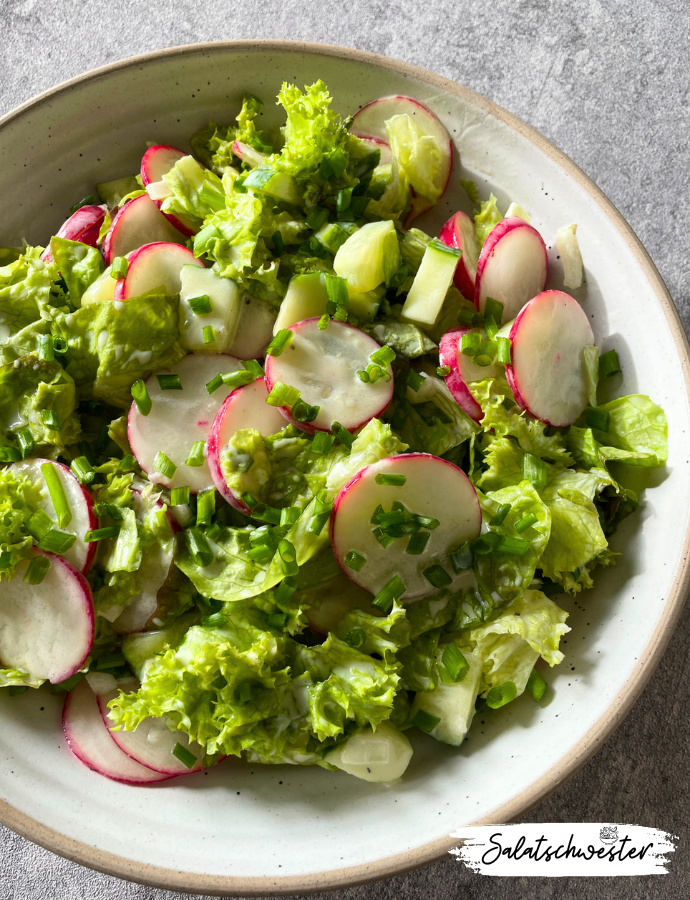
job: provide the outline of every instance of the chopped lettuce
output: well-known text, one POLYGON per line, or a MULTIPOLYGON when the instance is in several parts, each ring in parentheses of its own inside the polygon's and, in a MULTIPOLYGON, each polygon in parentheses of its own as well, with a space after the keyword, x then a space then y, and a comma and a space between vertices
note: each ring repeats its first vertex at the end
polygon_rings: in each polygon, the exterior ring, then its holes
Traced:
POLYGON ((99 250, 80 242, 53 236, 50 243, 50 251, 53 259, 68 289, 70 302, 75 309, 81 305, 81 299, 85 291, 105 269, 103 258, 99 250))
POLYGON ((630 465, 652 467, 664 465, 668 457, 668 432, 667 421, 664 411, 645 395, 635 394, 616 399, 597 408, 610 415, 609 431, 605 432, 593 429, 593 436, 600 445, 600 455, 606 460, 619 460, 630 465))
POLYGON ((488 201, 482 201, 480 205, 480 210, 474 215, 474 223, 475 233, 480 250, 488 235, 495 226, 503 217, 498 208, 497 199, 492 193, 488 201))
POLYGON ((401 171, 417 194, 428 200, 433 204, 439 199, 445 185, 438 183, 443 165, 443 153, 435 138, 420 129, 410 115, 403 114, 394 116, 385 123, 392 154, 397 161, 401 171))
POLYGON ((171 189, 172 195, 164 200, 161 208, 163 212, 188 218, 199 227, 204 219, 218 207, 224 205, 223 187, 220 178, 210 170, 203 167, 191 156, 186 156, 179 159, 169 171, 163 175, 163 179, 171 189), (213 200, 208 200, 209 194, 213 200))
POLYGON ((27 247, 18 259, 0 269, 0 344, 25 327, 39 319, 51 320, 57 311, 51 302, 51 293, 53 282, 58 277, 55 264, 42 262, 39 258, 42 248, 38 247, 27 247))
POLYGON ((393 317, 384 317, 371 324, 365 324, 361 326, 364 331, 376 339, 380 344, 384 344, 392 347, 398 356, 411 359, 430 353, 437 349, 436 344, 419 328, 410 322, 403 322, 393 317))
POLYGON ((4 564, 0 569, 0 583, 3 577, 11 580, 15 574, 17 563, 29 558, 34 541, 26 529, 26 524, 35 509, 39 508, 41 501, 41 492, 27 477, 18 474, 12 467, 0 468, 0 556, 4 556, 4 564))

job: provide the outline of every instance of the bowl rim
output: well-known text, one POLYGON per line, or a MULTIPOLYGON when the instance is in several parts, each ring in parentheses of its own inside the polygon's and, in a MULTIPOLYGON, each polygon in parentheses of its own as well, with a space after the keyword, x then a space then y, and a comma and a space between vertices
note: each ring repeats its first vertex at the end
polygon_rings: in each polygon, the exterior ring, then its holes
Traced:
MULTIPOLYGON (((80 85, 128 68, 141 67, 165 58, 230 50, 292 52, 335 57, 387 70, 420 80, 454 95, 502 121, 551 158, 593 198, 624 239, 653 290, 670 329, 681 366, 687 395, 690 400, 690 348, 678 311, 652 259, 626 220, 603 192, 569 157, 529 124, 478 93, 427 69, 376 53, 343 46, 293 40, 249 39, 194 43, 147 52, 95 68, 48 89, 0 117, 0 129, 30 111, 35 111, 52 99, 80 85)), ((382 858, 372 863, 295 876, 223 876, 185 872, 131 860, 63 835, 0 800, 0 823, 25 838, 65 858, 109 875, 168 890, 208 895, 259 896, 304 893, 348 887, 398 875, 443 858, 459 842, 448 837, 429 842, 414 850, 382 858)), ((496 824, 509 822, 530 811, 586 763, 623 721, 656 669, 682 610, 690 582, 690 521, 687 522, 680 561, 659 621, 630 678, 580 742, 529 788, 472 824, 496 824)))

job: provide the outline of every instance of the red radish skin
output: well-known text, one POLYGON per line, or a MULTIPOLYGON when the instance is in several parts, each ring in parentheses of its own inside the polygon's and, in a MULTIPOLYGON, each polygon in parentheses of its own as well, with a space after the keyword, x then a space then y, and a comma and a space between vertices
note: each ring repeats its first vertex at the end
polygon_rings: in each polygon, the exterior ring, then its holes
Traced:
POLYGON ((0 666, 27 671, 32 678, 43 679, 55 684, 65 681, 85 666, 93 645, 95 619, 91 589, 83 574, 64 558, 34 548, 34 553, 47 558, 52 564, 40 585, 30 585, 22 580, 29 562, 20 564, 12 581, 4 582, 0 596, 0 666))
POLYGON ((232 147, 232 153, 242 161, 253 167, 263 164, 267 158, 266 154, 262 153, 246 143, 235 140, 232 147))
POLYGON ((594 346, 594 336, 587 316, 578 302, 568 294, 554 289, 539 294, 524 307, 513 323, 510 332, 511 348, 511 364, 506 366, 506 377, 518 406, 547 425, 564 428, 576 421, 585 409, 588 401, 588 387, 584 376, 582 354, 583 348, 594 346))
POLYGON ((458 211, 445 223, 440 232, 439 239, 447 245, 461 250, 462 254, 455 271, 454 281, 457 288, 466 299, 473 303, 474 301, 476 272, 479 253, 472 219, 464 212, 458 211))
POLYGON ((221 465, 221 453, 236 431, 246 428, 254 428, 263 436, 274 434, 285 427, 285 420, 279 410, 265 403, 268 393, 264 377, 250 384, 237 388, 227 396, 216 416, 210 431, 207 446, 207 463, 216 488, 224 499, 236 509, 246 515, 251 515, 251 509, 228 486, 223 475, 221 465))
POLYGON ((165 242, 157 242, 144 245, 129 254, 126 278, 117 280, 114 293, 114 300, 123 300, 138 296, 163 285, 169 294, 179 293, 181 288, 180 273, 183 265, 195 265, 205 269, 204 263, 195 257, 192 251, 177 243, 165 242))
POLYGON ((156 772, 136 762, 119 749, 111 737, 102 719, 97 697, 85 678, 65 698, 62 721, 64 734, 68 745, 73 754, 90 769, 112 780, 131 785, 145 785, 169 780, 172 776, 156 772))
MULTIPOLYGON (((147 150, 142 159, 141 168, 141 176, 144 186, 162 181, 164 176, 176 163, 180 159, 187 155, 185 152, 169 145, 153 145, 147 150)), ((181 218, 161 210, 162 215, 179 231, 186 237, 193 236, 198 230, 188 218, 181 218)), ((153 201, 160 211, 163 201, 153 201)))
MULTIPOLYGON (((92 247, 97 247, 98 238, 107 210, 106 205, 87 205, 80 208, 66 220, 57 232, 57 236, 66 239, 80 242, 92 247)), ((43 262, 52 262, 52 257, 49 247, 41 256, 43 262)))
POLYGON ((321 407, 318 416, 310 423, 297 422, 292 418, 289 407, 279 407, 287 420, 305 432, 329 431, 335 420, 350 431, 354 431, 382 413, 392 401, 394 387, 391 367, 387 367, 391 380, 364 384, 356 374, 356 370, 366 370, 371 354, 380 348, 379 344, 355 326, 332 319, 327 329, 318 329, 319 317, 313 317, 291 325, 293 337, 280 356, 267 356, 265 363, 266 386, 270 392, 278 381, 301 390, 301 397, 307 404, 321 407))
POLYGON ((548 263, 546 248, 539 232, 532 226, 519 217, 509 217, 500 221, 489 234, 480 252, 476 270, 474 301, 476 309, 483 313, 486 297, 491 297, 504 305, 503 323, 512 320, 527 302, 545 289, 548 263))
POLYGON ((496 376, 496 371, 494 365, 483 368, 476 365, 472 360, 461 353, 462 336, 472 330, 467 327, 459 327, 444 334, 439 344, 439 365, 450 368, 450 374, 445 377, 446 384, 454 398, 463 410, 476 422, 480 422, 484 415, 480 405, 476 401, 468 386, 469 382, 496 376))
POLYGON ((391 164, 392 156, 390 146, 385 140, 375 137, 367 136, 359 134, 358 136, 372 153, 378 149, 380 153, 380 158, 379 165, 383 166, 391 164))
POLYGON ((116 257, 125 256, 144 245, 153 242, 173 242, 184 245, 186 237, 163 216, 154 202, 145 193, 125 203, 114 217, 109 230, 104 239, 102 249, 106 264, 110 265, 116 257))

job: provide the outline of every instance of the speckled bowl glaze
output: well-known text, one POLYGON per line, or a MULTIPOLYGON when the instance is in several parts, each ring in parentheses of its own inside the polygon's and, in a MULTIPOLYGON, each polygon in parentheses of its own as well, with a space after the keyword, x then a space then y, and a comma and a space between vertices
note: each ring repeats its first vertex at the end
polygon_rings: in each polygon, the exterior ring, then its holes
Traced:
MULTIPOLYGON (((366 784, 344 774, 282 766, 249 766, 228 761, 210 772, 147 788, 127 787, 92 773, 67 751, 60 728, 60 699, 39 693, 0 699, 0 822, 61 855, 114 875, 167 888, 209 894, 265 895, 324 889, 389 876, 440 858, 453 843, 448 834, 462 824, 504 822, 524 813, 575 771, 621 722, 657 664, 676 621, 688 586, 688 510, 690 497, 688 373, 688 347, 678 316, 656 269, 628 225, 596 186, 560 151, 524 123, 473 92, 420 68, 351 49, 299 43, 248 41, 189 46, 153 53, 97 69, 41 95, 0 120, 0 245, 47 241, 75 199, 92 192, 94 183, 136 172, 147 140, 187 147, 189 137, 209 120, 230 121, 244 91, 264 97, 268 122, 279 121, 272 100, 283 79, 303 85, 322 77, 331 88, 337 109, 345 115, 377 96, 395 93, 411 94, 432 108, 448 128, 458 152, 450 190, 423 227, 436 230, 453 211, 467 205, 457 179, 474 177, 485 196, 492 189, 503 206, 514 199, 531 212, 533 222, 551 246, 558 227, 576 221, 588 280, 578 295, 604 348, 618 349, 625 377, 611 386, 618 392, 643 391, 665 407, 670 421, 670 459, 636 515, 626 520, 612 547, 626 550, 619 566, 599 572, 596 590, 564 604, 571 612, 565 663, 551 674, 554 698, 542 709, 528 697, 475 724, 460 750, 418 736, 407 776, 395 787, 366 784)), ((550 249, 549 287, 561 287, 560 265, 550 249)))

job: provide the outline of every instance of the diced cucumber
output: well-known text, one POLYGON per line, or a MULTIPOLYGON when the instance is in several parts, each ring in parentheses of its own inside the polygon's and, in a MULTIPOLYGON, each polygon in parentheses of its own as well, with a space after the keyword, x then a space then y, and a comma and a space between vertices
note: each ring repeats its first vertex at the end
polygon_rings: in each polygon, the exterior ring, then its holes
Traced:
POLYGON ((116 279, 111 277, 111 266, 108 266, 102 274, 98 276, 94 282, 87 288, 82 297, 81 302, 82 306, 93 303, 113 300, 116 283, 116 279))
MULTIPOLYGON (((475 710, 475 704, 479 689, 479 683, 482 670, 482 660, 471 652, 462 651, 469 665, 469 669, 461 683, 445 684, 440 681, 435 689, 429 692, 418 692, 415 696, 410 715, 412 720, 417 712, 421 710, 441 720, 429 734, 437 740, 456 746, 461 744, 470 727, 475 710)), ((442 649, 438 655, 438 662, 441 663, 442 649)))
POLYGON ((407 737, 387 722, 383 720, 374 732, 369 728, 349 738, 325 756, 325 761, 350 774, 369 782, 390 783, 398 780, 404 773, 412 756, 412 748, 407 737))
POLYGON ((181 285, 179 307, 179 317, 180 339, 183 346, 190 350, 214 353, 226 353, 232 346, 237 328, 240 309, 240 295, 236 284, 232 279, 221 277, 211 269, 203 268, 193 265, 183 265, 180 274, 181 285), (195 313, 189 300, 206 295, 211 304, 211 312, 204 314, 195 313), (208 343, 204 342, 203 330, 207 326, 212 326, 215 334, 215 341, 208 343))
POLYGON ((531 222, 531 216, 523 209, 525 208, 512 201, 506 212, 505 218, 514 217, 520 218, 529 223, 531 222))
POLYGON ((360 294, 366 293, 376 288, 383 283, 388 284, 400 265, 400 254, 396 230, 393 221, 382 221, 368 223, 352 234, 340 248, 335 256, 334 267, 336 274, 347 279, 349 287, 353 293, 360 294))
POLYGON ((107 182, 96 184, 96 189, 101 200, 104 203, 111 209, 120 203, 121 199, 128 194, 141 189, 141 185, 137 180, 136 176, 130 176, 107 182))
POLYGON ((326 304, 328 299, 325 278, 323 273, 308 273, 293 277, 289 284, 287 292, 282 302, 273 330, 274 336, 279 331, 307 318, 323 315, 326 311, 326 304))
POLYGON ((427 247, 402 311, 404 318, 416 324, 430 326, 434 324, 441 310, 448 290, 451 286, 461 251, 455 248, 449 247, 437 239, 433 239, 427 247))
POLYGON ((291 176, 285 172, 281 172, 269 167, 257 167, 251 171, 244 181, 244 186, 264 193, 280 201, 293 205, 299 203, 299 193, 291 176))
POLYGON ((348 239, 349 235, 347 231, 337 223, 327 223, 314 235, 331 253, 335 254, 348 239))

